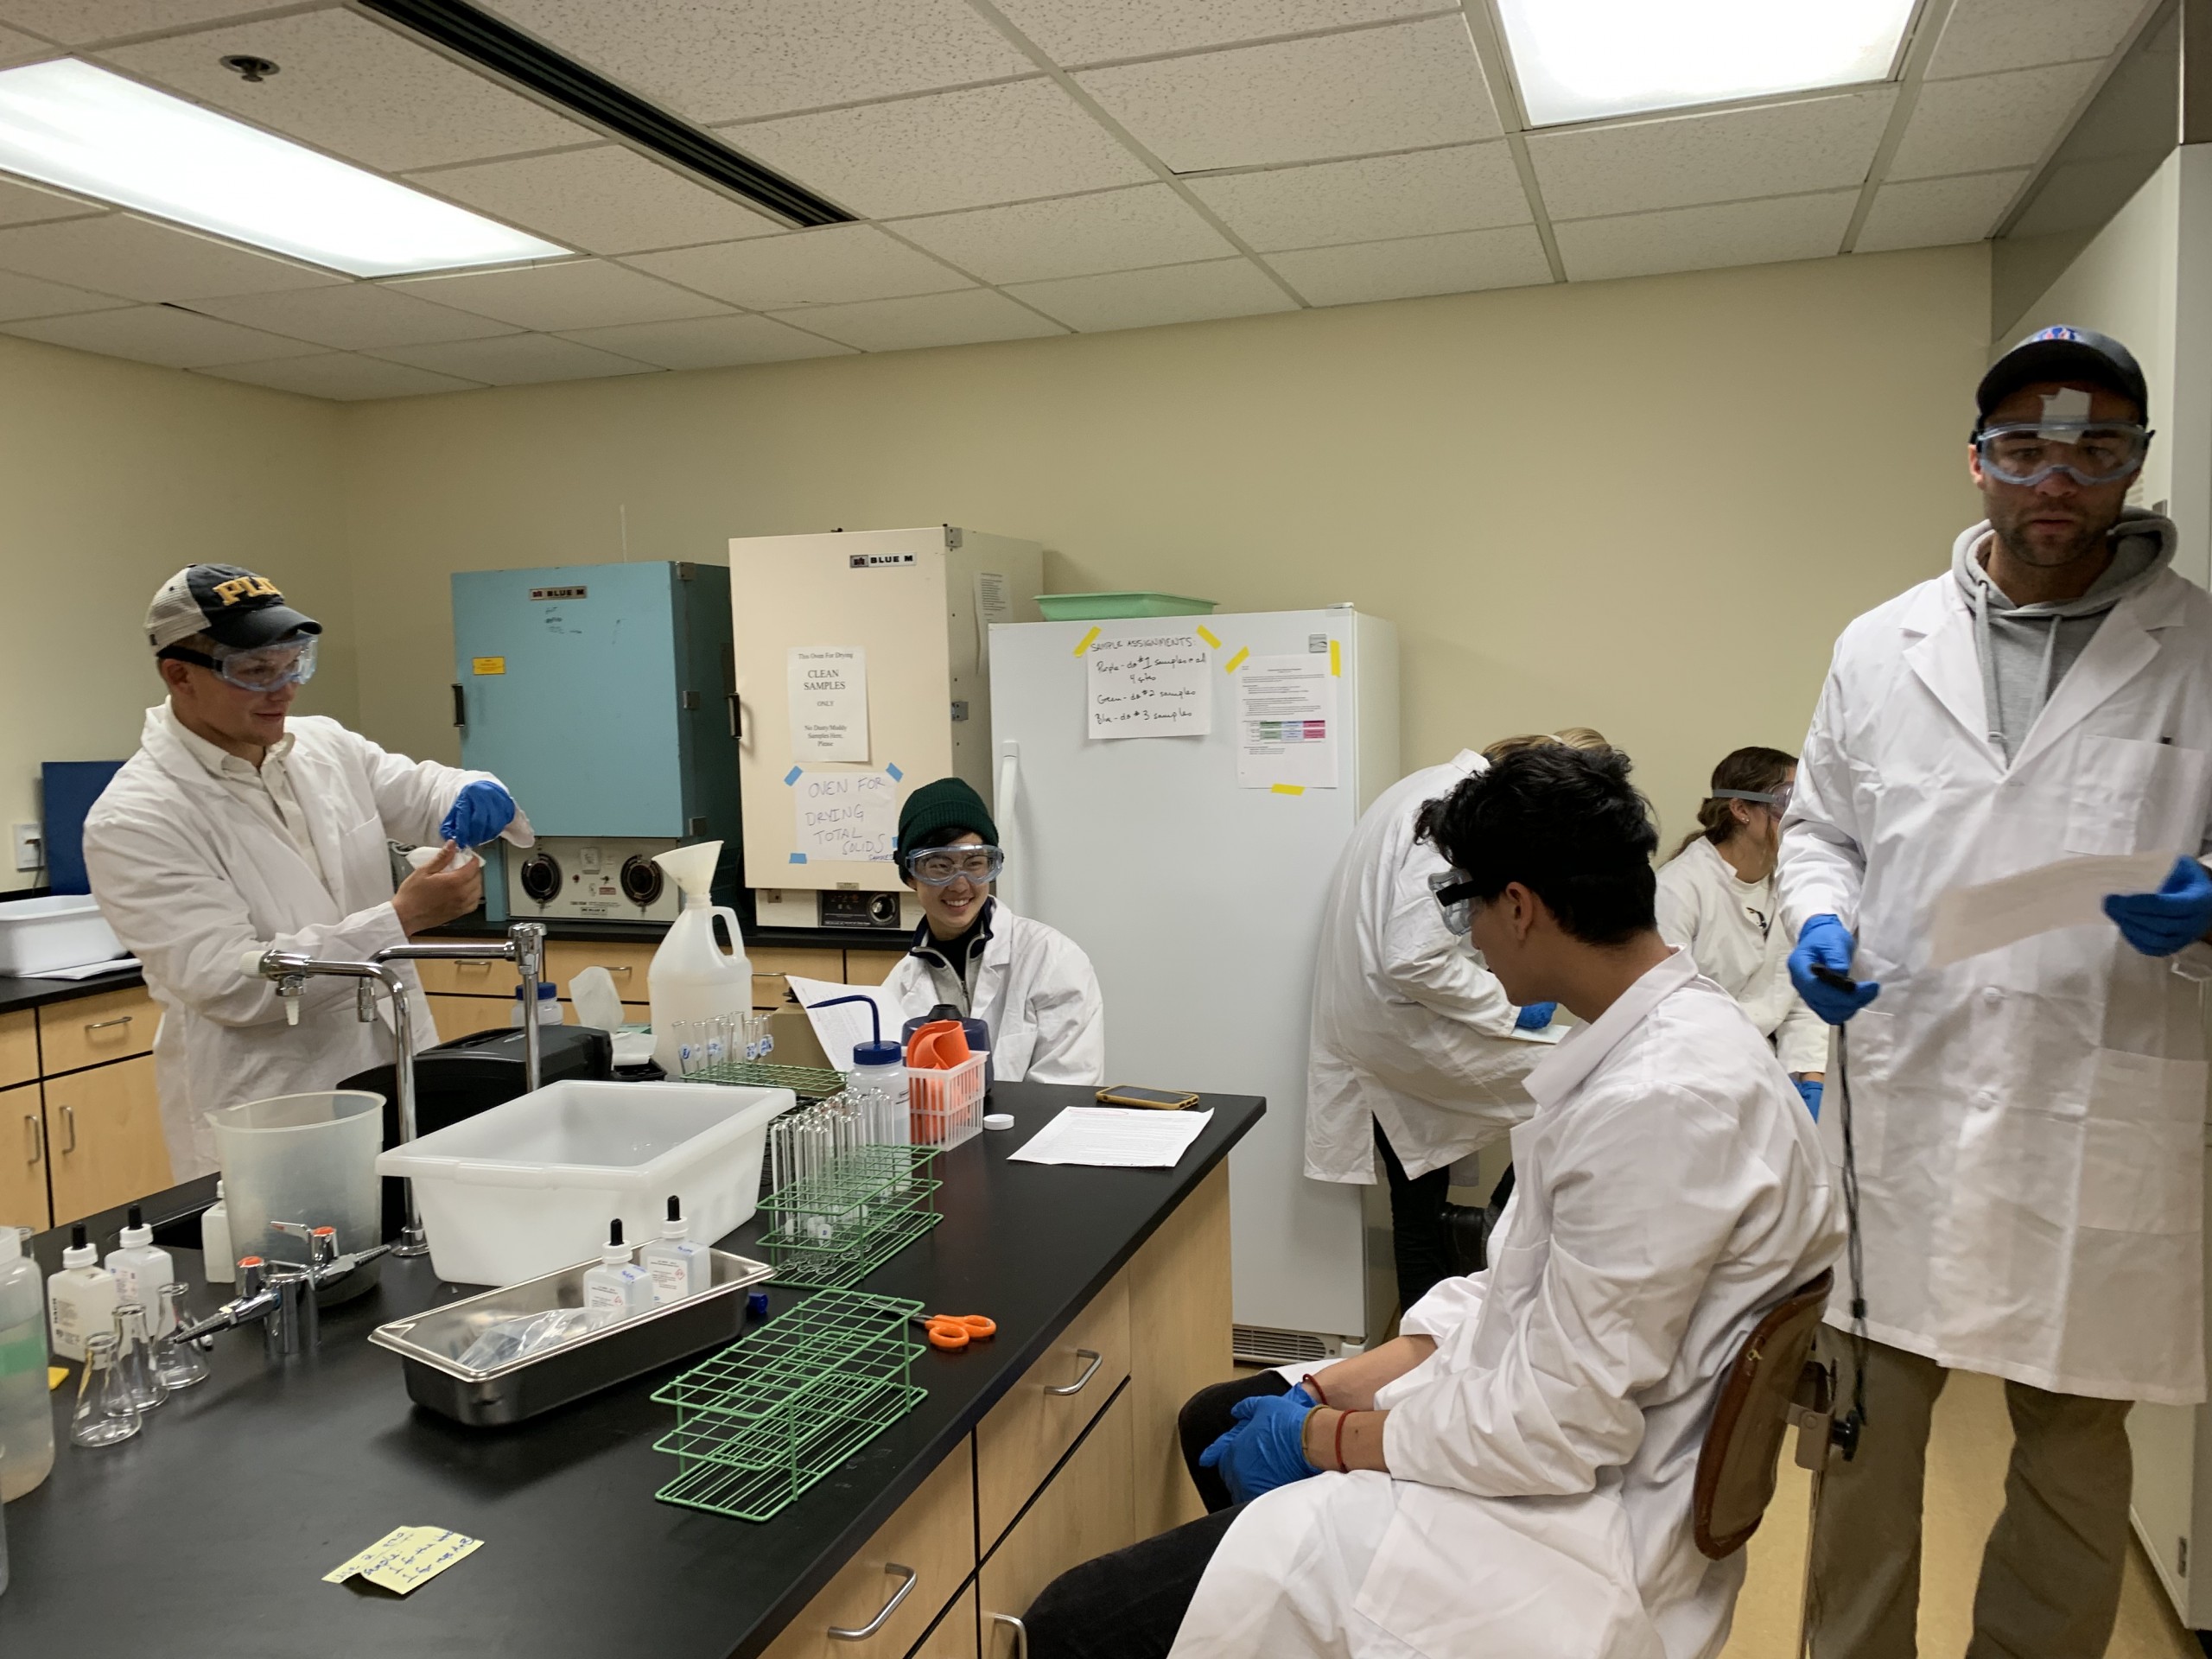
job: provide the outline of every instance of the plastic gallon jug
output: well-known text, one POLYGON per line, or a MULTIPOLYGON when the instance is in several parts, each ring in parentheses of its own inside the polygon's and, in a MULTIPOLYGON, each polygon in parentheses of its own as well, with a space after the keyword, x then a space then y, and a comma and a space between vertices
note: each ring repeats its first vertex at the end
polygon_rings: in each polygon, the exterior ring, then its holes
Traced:
POLYGON ((655 1060, 671 1079, 681 1076, 677 1028, 679 1023, 752 1013, 752 969, 745 951, 738 917, 733 910, 711 905, 710 887, 723 842, 710 840, 656 855, 654 861, 680 886, 683 905, 652 960, 648 980, 655 1060), (715 935, 715 918, 723 919, 733 948, 725 951, 715 935))
MULTIPOLYGON (((0 1226, 0 1503, 16 1500, 43 1482, 52 1467, 54 1451, 52 1412, 47 1384, 48 1332, 38 1266, 22 1254, 22 1234, 13 1226, 0 1226)), ((4 1570, 0 1570, 0 1586, 4 1586, 4 1570)))

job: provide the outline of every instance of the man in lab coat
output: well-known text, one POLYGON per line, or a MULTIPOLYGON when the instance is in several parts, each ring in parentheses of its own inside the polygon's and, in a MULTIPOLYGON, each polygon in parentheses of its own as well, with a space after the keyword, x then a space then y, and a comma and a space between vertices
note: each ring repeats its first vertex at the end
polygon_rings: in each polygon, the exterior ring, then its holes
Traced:
MULTIPOLYGON (((1829 1468, 1812 1561, 1813 1650, 1823 1659, 1880 1659, 1914 1652, 1924 1452, 1933 1406, 1952 1368, 2003 1377, 2015 1433, 2005 1509, 1983 1554, 1971 1656, 2030 1659, 2101 1654, 2115 1618, 2128 1529, 2130 1402, 2202 1400, 2202 1158, 2206 1078, 2197 984, 2212 955, 2196 943, 2212 924, 2212 880, 2197 858, 2212 842, 2212 600, 2169 569, 2177 533, 2166 518, 2123 506, 2148 447, 2145 378, 2125 346, 2100 334, 2062 327, 2035 334, 1998 361, 1981 381, 1969 466, 1988 516, 1957 537, 1950 569, 1853 622, 1840 639, 1802 759, 1780 859, 1783 910, 1797 938, 1789 969, 1802 996, 1840 1034, 1834 1071, 1852 1116, 1823 1116, 1832 1155, 1852 1123, 1865 1249, 1866 1425, 1856 1458, 1829 1468), (1928 914, 1938 894, 2083 855, 2149 855, 2148 887, 2106 899, 2111 922, 2065 927, 1942 967, 1931 962, 1928 914)), ((1855 1365, 1851 1344, 1834 1341, 1848 1398, 1855 1365)))
POLYGON ((1063 1574, 1027 1614, 1031 1659, 1688 1659, 1719 1650, 1745 1569, 1741 1554, 1713 1562, 1694 1546, 1692 1486, 1721 1378, 1741 1343, 1768 1309, 1829 1268, 1843 1235, 1813 1123, 1771 1051, 1737 1004, 1657 935, 1653 914, 1655 828, 1619 753, 1545 746, 1510 755, 1458 785, 1435 819, 1435 837, 1459 878, 1440 891, 1516 1004, 1557 1000, 1585 1022, 1528 1076, 1536 1113, 1511 1132, 1519 1180, 1486 1272, 1445 1281, 1405 1317, 1398 1339, 1321 1370, 1298 1389, 1270 1376, 1235 1406, 1236 1425, 1204 1453, 1243 1503, 1063 1574))
MULTIPOLYGON (((145 625, 168 699, 148 711, 140 745, 86 817, 83 846, 93 896, 164 1011, 154 1049, 164 1132, 175 1179, 188 1179, 217 1167, 208 1111, 251 1100, 328 1088, 345 1077, 391 1058, 390 1014, 365 1025, 356 1019, 355 980, 308 978, 292 1027, 272 982, 252 973, 247 957, 273 946, 327 958, 359 959, 473 911, 481 900, 480 861, 460 850, 499 837, 528 846, 531 828, 494 778, 392 755, 327 717, 289 718, 300 684, 312 675, 321 626, 287 604, 274 582, 235 566, 200 563, 176 573, 155 595, 145 625), (448 842, 440 858, 394 887, 387 842, 448 842)), ((435 1028, 412 969, 405 964, 418 1047, 435 1041, 435 1028)))

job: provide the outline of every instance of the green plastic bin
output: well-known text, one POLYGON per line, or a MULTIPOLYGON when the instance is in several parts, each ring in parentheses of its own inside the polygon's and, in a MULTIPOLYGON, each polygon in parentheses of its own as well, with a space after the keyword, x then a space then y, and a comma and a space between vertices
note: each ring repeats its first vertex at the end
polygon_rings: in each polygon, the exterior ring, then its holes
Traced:
POLYGON ((1046 621, 1098 620, 1135 618, 1211 614, 1217 607, 1217 601, 1181 595, 1153 592, 1114 592, 1103 593, 1048 594, 1034 596, 1046 621))

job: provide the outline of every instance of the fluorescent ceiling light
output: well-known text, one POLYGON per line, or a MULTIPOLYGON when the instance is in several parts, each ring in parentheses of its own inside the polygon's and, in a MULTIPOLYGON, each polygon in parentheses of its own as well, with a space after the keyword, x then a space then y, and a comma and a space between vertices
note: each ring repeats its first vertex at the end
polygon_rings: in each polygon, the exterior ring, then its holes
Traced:
POLYGON ((59 60, 0 72, 0 169, 359 276, 389 276, 561 257, 571 251, 252 127, 79 60, 59 60))
POLYGON ((1498 0, 1506 40, 1529 121, 1539 126, 1887 79, 1916 0, 1498 0))

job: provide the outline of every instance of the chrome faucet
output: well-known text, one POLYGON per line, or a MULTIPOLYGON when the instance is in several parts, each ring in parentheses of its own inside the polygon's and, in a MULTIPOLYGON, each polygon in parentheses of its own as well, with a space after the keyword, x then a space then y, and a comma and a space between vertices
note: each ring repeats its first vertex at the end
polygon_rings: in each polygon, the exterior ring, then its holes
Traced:
POLYGON ((385 1243, 343 1255, 338 1252, 335 1228, 326 1225, 313 1228, 303 1223, 272 1222, 276 1230, 304 1237, 308 1245, 308 1263, 271 1262, 254 1255, 242 1258, 237 1266, 240 1294, 205 1319, 181 1326, 163 1339, 173 1344, 193 1344, 206 1351, 217 1332, 257 1322, 263 1324, 265 1355, 272 1361, 315 1350, 320 1338, 317 1292, 346 1278, 358 1268, 395 1249, 385 1243))

